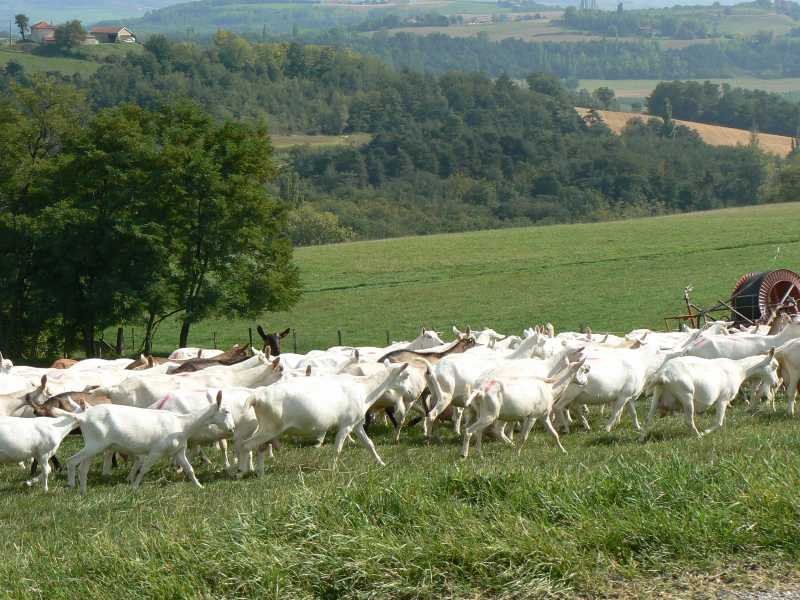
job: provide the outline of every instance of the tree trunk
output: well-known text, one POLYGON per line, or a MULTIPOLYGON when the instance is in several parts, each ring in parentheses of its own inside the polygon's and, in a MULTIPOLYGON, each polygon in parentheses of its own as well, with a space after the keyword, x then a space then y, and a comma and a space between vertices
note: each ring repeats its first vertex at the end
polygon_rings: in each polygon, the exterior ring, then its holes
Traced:
POLYGON ((154 334, 154 329, 156 316, 154 312, 150 311, 149 314, 147 323, 146 327, 145 336, 143 342, 143 349, 145 353, 149 354, 152 347, 152 338, 154 334))
POLYGON ((87 324, 83 326, 84 346, 84 351, 87 358, 91 358, 95 356, 94 337, 94 328, 92 324, 87 324))
POLYGON ((188 320, 184 320, 181 327, 179 343, 179 347, 183 348, 184 347, 188 347, 188 339, 189 331, 191 323, 188 320))

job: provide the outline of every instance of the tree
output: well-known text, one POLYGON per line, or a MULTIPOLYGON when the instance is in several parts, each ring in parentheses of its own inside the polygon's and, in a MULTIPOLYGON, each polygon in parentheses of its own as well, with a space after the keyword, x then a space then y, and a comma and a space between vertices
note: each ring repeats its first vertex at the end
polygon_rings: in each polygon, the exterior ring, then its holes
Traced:
POLYGON ((674 137, 676 128, 672 116, 672 107, 670 99, 666 98, 664 102, 664 108, 662 116, 663 122, 661 128, 661 135, 664 137, 670 138, 674 137))
POLYGON ((615 92, 610 88, 604 86, 596 89, 593 93, 594 98, 599 102, 604 109, 608 110, 611 104, 615 97, 615 92))
POLYGON ((17 14, 15 17, 15 23, 19 30, 23 41, 27 40, 26 39, 26 33, 29 28, 29 18, 24 14, 17 14))
POLYGON ((795 156, 790 159, 784 167, 777 175, 770 188, 768 196, 770 201, 775 202, 796 202, 800 196, 800 159, 795 156))
POLYGON ((157 177, 154 188, 158 190, 164 221, 170 224, 166 246, 172 259, 170 276, 165 282, 171 304, 151 307, 149 320, 161 318, 170 313, 181 315, 180 346, 186 346, 191 325, 209 316, 220 314, 254 317, 266 310, 288 309, 299 298, 299 275, 292 261, 291 244, 286 233, 286 205, 270 197, 264 186, 275 177, 270 141, 265 126, 234 123, 216 124, 195 105, 183 103, 169 106, 159 114, 160 145, 163 149, 157 161, 157 177))
POLYGON ((34 250, 42 239, 46 239, 46 221, 42 216, 42 210, 57 200, 47 183, 65 141, 77 133, 88 119, 86 97, 70 86, 59 83, 52 77, 35 74, 23 85, 13 82, 8 94, 0 97, 0 254, 5 258, 0 263, 0 341, 2 350, 18 355, 32 356, 40 338, 52 334, 59 325, 49 288, 42 289, 37 283, 47 273, 35 261, 34 250))
POLYGON ((56 47, 63 51, 69 50, 79 46, 86 39, 87 33, 79 20, 72 20, 64 24, 57 26, 54 33, 56 47))

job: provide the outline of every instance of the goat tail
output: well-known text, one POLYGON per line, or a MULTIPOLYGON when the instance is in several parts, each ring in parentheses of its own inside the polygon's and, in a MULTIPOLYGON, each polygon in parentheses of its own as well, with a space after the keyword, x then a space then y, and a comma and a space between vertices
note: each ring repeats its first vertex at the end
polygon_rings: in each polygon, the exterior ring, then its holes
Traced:
POLYGON ((482 389, 478 389, 471 392, 468 396, 464 404, 464 407, 467 408, 471 406, 474 401, 480 397, 482 398, 485 394, 485 393, 482 389))
POLYGON ((433 365, 426 359, 421 356, 416 356, 415 359, 423 363, 425 367, 426 373, 433 375, 433 365))
POLYGON ((112 388, 107 386, 97 386, 92 389, 88 389, 84 390, 94 399, 101 397, 111 397, 112 388))
POLYGON ((646 379, 642 389, 642 394, 646 396, 652 394, 656 386, 663 385, 666 381, 664 374, 660 368, 659 370, 652 374, 646 379))

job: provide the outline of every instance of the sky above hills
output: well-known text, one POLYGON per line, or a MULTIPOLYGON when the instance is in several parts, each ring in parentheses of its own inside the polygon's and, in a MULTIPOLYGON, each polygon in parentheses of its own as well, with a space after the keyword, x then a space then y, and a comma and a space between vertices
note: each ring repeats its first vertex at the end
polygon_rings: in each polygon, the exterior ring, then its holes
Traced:
POLYGON ((23 13, 28 15, 32 24, 42 20, 60 22, 72 19, 78 19, 88 24, 101 20, 130 18, 143 16, 147 11, 178 3, 174 0, 0 0, 0 30, 7 30, 9 19, 13 19, 14 14, 23 13))

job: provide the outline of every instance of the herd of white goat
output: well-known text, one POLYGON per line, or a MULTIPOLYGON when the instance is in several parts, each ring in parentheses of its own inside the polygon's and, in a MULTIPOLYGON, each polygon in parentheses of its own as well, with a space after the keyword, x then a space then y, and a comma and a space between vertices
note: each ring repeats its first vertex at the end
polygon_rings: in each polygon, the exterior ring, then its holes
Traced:
POLYGON ((51 369, 16 366, 0 355, 0 462, 25 465, 32 460, 31 477, 38 462, 39 476, 47 492, 51 462, 65 437, 79 428, 85 446, 66 461, 69 486, 74 486, 77 472, 81 493, 86 493, 87 475, 95 456, 104 455, 103 474, 107 474, 118 453, 131 463, 129 481, 137 488, 156 461, 169 458, 195 486, 200 486, 187 455, 203 454, 203 446, 216 445, 224 454, 225 467, 233 474, 263 473, 265 458, 284 435, 310 438, 322 445, 327 432, 334 431, 334 463, 353 432, 380 464, 384 464, 365 430, 365 419, 383 410, 392 418, 398 438, 402 429, 420 421, 426 435, 433 435, 437 419, 450 418, 463 438, 462 456, 467 457, 473 436, 478 453, 485 430, 510 445, 518 427, 520 449, 538 420, 562 448, 557 430, 568 432, 575 416, 587 428, 586 407, 609 405, 610 415, 606 427, 610 432, 626 409, 642 440, 656 415, 682 411, 693 434, 700 436, 723 426, 726 409, 740 393, 754 409, 766 398, 774 405, 775 392, 785 384, 790 416, 800 377, 800 320, 783 318, 778 326, 733 330, 727 322, 716 322, 703 329, 678 332, 633 331, 624 336, 554 331, 551 325, 525 330, 522 336, 502 335, 490 329, 462 332, 454 327, 455 341, 446 344, 436 332, 424 329, 415 340, 386 347, 334 347, 324 351, 273 356, 254 349, 235 348, 228 352, 183 348, 164 359, 67 361, 51 369), (695 413, 715 409, 715 424, 703 433, 696 428, 695 413), (637 419, 635 400, 652 397, 644 428, 637 419), (233 443, 233 460, 229 460, 227 442, 233 443))

